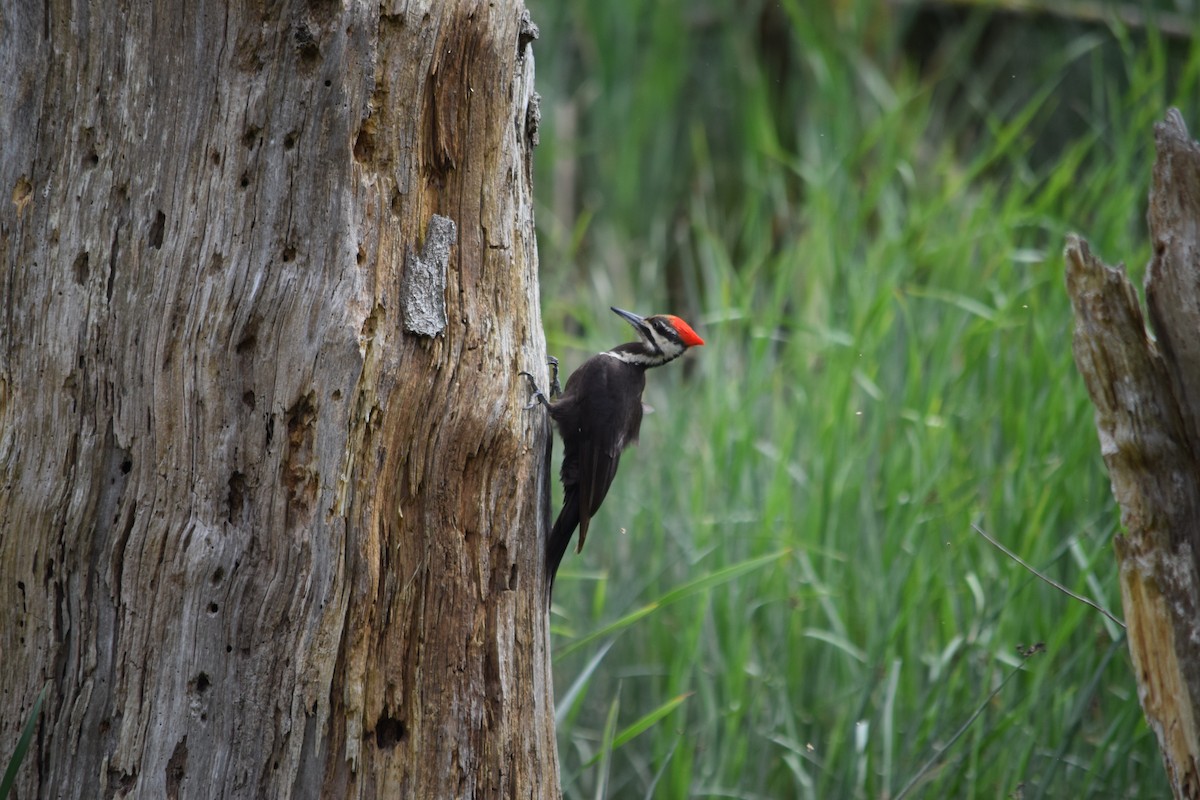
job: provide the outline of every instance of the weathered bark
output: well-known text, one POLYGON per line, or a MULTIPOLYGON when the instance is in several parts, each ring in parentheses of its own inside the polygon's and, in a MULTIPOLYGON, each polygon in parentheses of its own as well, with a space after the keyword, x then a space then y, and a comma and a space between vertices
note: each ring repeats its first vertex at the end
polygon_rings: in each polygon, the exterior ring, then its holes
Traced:
POLYGON ((1100 442, 1126 532, 1115 543, 1131 655, 1143 710, 1158 739, 1176 798, 1200 798, 1200 562, 1200 441, 1197 437, 1200 417, 1200 146, 1190 139, 1180 114, 1173 108, 1155 130, 1158 153, 1148 215, 1154 253, 1146 278, 1147 304, 1156 339, 1148 337, 1136 291, 1121 268, 1109 268, 1093 257, 1084 241, 1071 236, 1065 251, 1068 289, 1076 314, 1074 357, 1095 405, 1100 442))
POLYGON ((541 415, 523 413, 524 386, 515 373, 543 361, 531 196, 531 149, 536 133, 530 24, 518 0, 387 3, 234 3, 212 0, 109 4, 48 0, 0 9, 0 182, 10 194, 0 215, 0 740, 12 744, 41 685, 52 682, 38 740, 18 786, 20 797, 549 797, 559 793, 540 551, 547 428, 541 415))

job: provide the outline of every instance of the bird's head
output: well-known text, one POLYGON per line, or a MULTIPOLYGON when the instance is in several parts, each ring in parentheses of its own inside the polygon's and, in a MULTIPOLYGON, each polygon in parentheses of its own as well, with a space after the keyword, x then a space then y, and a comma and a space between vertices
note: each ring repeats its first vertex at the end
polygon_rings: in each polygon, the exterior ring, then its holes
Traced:
POLYGON ((629 322, 637 332, 646 352, 647 362, 651 365, 661 364, 679 357, 688 347, 704 345, 704 341, 685 321, 678 317, 664 314, 645 317, 612 306, 611 310, 629 322))

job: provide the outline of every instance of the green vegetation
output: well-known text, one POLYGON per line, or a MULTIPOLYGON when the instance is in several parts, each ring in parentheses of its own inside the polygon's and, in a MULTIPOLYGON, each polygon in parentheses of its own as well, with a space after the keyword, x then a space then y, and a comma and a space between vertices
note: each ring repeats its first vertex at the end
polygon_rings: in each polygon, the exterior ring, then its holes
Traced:
POLYGON ((1120 626, 1033 577, 971 529, 977 525, 1053 579, 1121 615, 1111 542, 1119 527, 1085 391, 1071 358, 1072 317, 1063 286, 1061 251, 1067 231, 1082 233, 1101 257, 1140 269, 1149 253, 1144 217, 1153 151, 1152 125, 1175 103, 1196 130, 1200 48, 1120 25, 860 2, 697 3, 687 0, 533 3, 543 126, 537 169, 544 303, 550 347, 568 372, 590 351, 621 341, 628 331, 606 306, 680 313, 709 344, 650 376, 641 445, 629 452, 582 556, 568 554, 556 585, 553 624, 563 786, 567 797, 893 798, 911 782, 911 797, 1152 797, 1169 795, 1154 739, 1143 721, 1120 626))
POLYGON ((42 705, 51 685, 47 683, 39 693, 7 764, 3 777, 0 781, 0 800, 6 800, 10 794, 18 772, 32 741, 37 725, 42 705))

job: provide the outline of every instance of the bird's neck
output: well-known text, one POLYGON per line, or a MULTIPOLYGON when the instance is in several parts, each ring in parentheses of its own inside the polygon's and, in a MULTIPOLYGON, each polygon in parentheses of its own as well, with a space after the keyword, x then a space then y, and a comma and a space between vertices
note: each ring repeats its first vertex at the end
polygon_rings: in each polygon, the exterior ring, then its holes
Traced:
POLYGON ((686 348, 672 343, 665 343, 659 348, 653 348, 640 341, 620 345, 603 354, 628 364, 646 369, 663 365, 681 356, 686 348))

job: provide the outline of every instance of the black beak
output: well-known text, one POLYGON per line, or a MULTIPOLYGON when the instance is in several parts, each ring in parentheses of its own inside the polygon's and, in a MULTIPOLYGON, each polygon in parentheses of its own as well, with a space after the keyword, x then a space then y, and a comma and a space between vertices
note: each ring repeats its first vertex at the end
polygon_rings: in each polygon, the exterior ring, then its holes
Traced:
POLYGON ((613 312, 620 316, 633 325, 640 335, 649 330, 645 322, 645 318, 631 312, 615 307, 609 307, 613 312))

